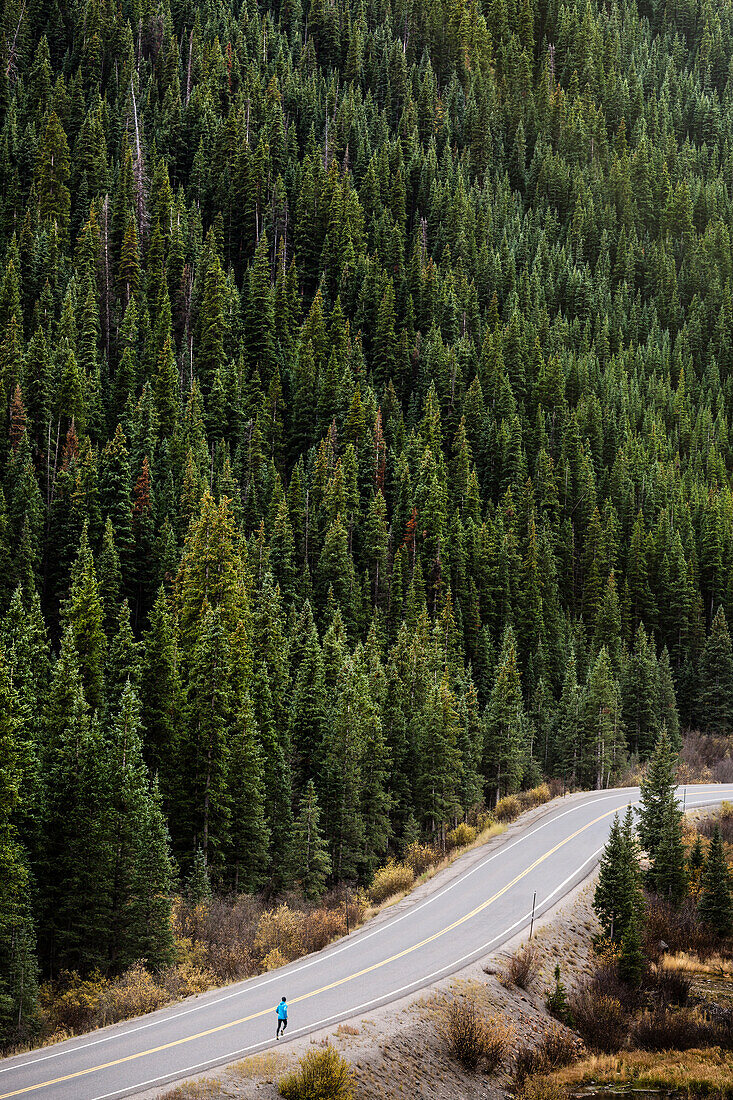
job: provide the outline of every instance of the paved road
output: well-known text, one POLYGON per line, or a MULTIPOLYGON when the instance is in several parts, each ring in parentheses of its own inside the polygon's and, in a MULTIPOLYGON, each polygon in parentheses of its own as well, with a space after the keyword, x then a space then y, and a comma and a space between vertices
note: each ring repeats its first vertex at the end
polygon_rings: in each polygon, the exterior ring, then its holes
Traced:
MULTIPOLYGON (((544 814, 502 845, 487 849, 483 857, 469 859, 467 868, 436 891, 319 953, 274 972, 200 997, 144 1017, 0 1063, 0 1100, 20 1096, 49 1100, 110 1100, 150 1089, 274 1046, 275 1004, 286 993, 290 1007, 289 1040, 370 1010, 422 988, 482 957, 529 924, 534 891, 538 917, 587 876, 597 862, 615 812, 638 798, 638 788, 579 795, 550 805, 544 814)), ((733 796, 733 785, 687 787, 686 806, 710 805, 733 796)))

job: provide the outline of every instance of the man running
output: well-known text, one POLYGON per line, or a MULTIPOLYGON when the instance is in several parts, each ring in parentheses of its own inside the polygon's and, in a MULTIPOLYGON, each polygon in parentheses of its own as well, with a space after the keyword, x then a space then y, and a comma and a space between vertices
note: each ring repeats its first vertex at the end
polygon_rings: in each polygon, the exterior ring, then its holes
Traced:
POLYGON ((283 996, 281 1001, 276 1008, 277 1018, 277 1022, 276 1039, 279 1040, 281 1032, 284 1034, 288 1021, 288 1009, 285 995, 283 996))

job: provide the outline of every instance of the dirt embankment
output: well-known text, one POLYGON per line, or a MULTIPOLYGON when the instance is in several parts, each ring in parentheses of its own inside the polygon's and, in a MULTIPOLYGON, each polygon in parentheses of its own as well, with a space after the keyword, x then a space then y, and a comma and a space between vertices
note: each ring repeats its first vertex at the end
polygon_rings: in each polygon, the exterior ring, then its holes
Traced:
POLYGON ((168 1100, 225 1100, 274 1100, 278 1095, 277 1082, 312 1045, 331 1043, 354 1066, 359 1100, 474 1100, 502 1097, 509 1080, 503 1075, 468 1074, 448 1052, 441 1033, 446 1003, 453 997, 471 997, 489 1017, 498 1017, 513 1027, 513 1047, 532 1045, 553 1023, 545 1008, 545 994, 553 983, 553 971, 558 961, 562 968, 562 980, 570 987, 592 968, 591 936, 597 928, 591 906, 593 882, 586 882, 542 919, 532 938, 540 960, 539 977, 528 992, 504 983, 504 962, 527 936, 506 943, 501 951, 438 983, 433 989, 391 1004, 362 1017, 293 1042, 285 1048, 263 1054, 176 1087, 154 1091, 145 1095, 168 1100))

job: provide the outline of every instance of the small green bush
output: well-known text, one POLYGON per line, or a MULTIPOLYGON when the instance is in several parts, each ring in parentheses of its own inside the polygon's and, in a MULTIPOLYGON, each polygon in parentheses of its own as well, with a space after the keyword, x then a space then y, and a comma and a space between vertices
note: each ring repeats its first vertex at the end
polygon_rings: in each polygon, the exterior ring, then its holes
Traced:
POLYGON ((285 1100, 354 1100, 354 1077, 349 1065, 333 1047, 328 1046, 320 1050, 309 1051, 300 1062, 299 1069, 280 1080, 278 1087, 280 1095, 285 1100))
POLYGON ((409 890, 413 885, 415 876, 412 868, 407 864, 390 861, 375 873, 374 878, 368 889, 368 895, 372 904, 380 904, 395 894, 409 890))

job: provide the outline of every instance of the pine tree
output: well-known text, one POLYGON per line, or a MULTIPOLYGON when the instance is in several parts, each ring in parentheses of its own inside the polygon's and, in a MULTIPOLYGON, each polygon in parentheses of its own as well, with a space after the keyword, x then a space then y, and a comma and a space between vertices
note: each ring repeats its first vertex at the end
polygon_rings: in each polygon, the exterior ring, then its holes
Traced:
POLYGON ((267 792, 265 785, 263 760, 251 700, 246 696, 234 726, 230 763, 229 786, 232 806, 231 835, 231 846, 228 858, 229 875, 234 891, 254 892, 266 882, 269 859, 269 830, 266 819, 267 792))
POLYGON ((526 749, 527 724, 517 662, 516 646, 512 629, 508 627, 505 634, 497 671, 485 718, 484 768, 490 777, 488 786, 496 792, 495 799, 499 799, 503 794, 516 792, 521 782, 526 749))
POLYGON ((699 896, 705 863, 705 858, 702 846, 701 835, 697 832, 695 838, 695 842, 689 856, 687 867, 688 886, 691 897, 696 900, 699 896))
POLYGON ((599 875, 594 896, 593 905, 605 936, 617 943, 621 943, 629 928, 636 920, 641 906, 640 897, 638 856, 632 822, 630 806, 623 826, 616 813, 599 866, 599 875))
POLYGON ((654 892, 678 905, 686 895, 688 885, 685 864, 685 852, 682 831, 682 816, 676 802, 669 802, 666 807, 656 852, 647 875, 648 884, 654 892))
POLYGON ((93 559, 88 540, 87 529, 85 524, 78 554, 72 570, 71 589, 64 611, 65 624, 71 627, 86 700, 93 710, 100 710, 104 703, 104 672, 107 645, 104 630, 104 613, 97 583, 93 559))
POLYGON ((720 829, 717 825, 709 846, 698 901, 698 911, 701 917, 720 937, 727 936, 733 928, 733 880, 725 857, 720 829))
POLYGON ((212 895, 211 886, 206 861, 201 847, 196 847, 194 854, 191 872, 186 882, 185 895, 192 904, 197 905, 208 900, 212 895))
POLYGON ((38 989, 38 975, 35 954, 35 929, 32 914, 32 887, 27 857, 17 832, 17 813, 23 789, 23 778, 28 766, 27 754, 28 746, 24 744, 22 711, 10 680, 4 653, 0 649, 0 757, 4 761, 0 773, 0 1040, 21 1039, 32 1031, 37 1021, 36 997, 38 989))
POLYGON ((306 900, 317 901, 325 891, 326 880, 331 871, 331 862, 320 825, 320 810, 313 780, 309 780, 301 800, 298 814, 295 821, 292 854, 293 866, 292 877, 301 890, 306 900))
POLYGON ((60 120, 55 111, 51 110, 47 117, 44 132, 40 144, 36 171, 40 211, 42 217, 51 221, 56 229, 63 232, 68 222, 71 202, 68 184, 70 174, 68 141, 60 120))
POLYGON ((259 660, 254 667, 251 688, 254 712, 260 737, 260 748, 263 764, 263 776, 265 793, 265 814, 271 841, 271 878, 276 888, 288 885, 291 864, 292 824, 292 787, 287 730, 276 723, 267 664, 259 660))
POLYGON ((646 966, 646 962, 642 948, 640 931, 638 922, 632 921, 626 929, 621 942, 618 964, 618 971, 620 979, 633 989, 638 989, 642 982, 646 966))
POLYGON ((183 718, 183 698, 179 667, 179 659, 173 624, 168 609, 164 590, 160 588, 149 616, 149 626, 142 639, 143 651, 140 685, 142 726, 145 731, 144 751, 151 774, 157 778, 165 806, 169 805, 175 781, 175 762, 178 754, 183 718))
POLYGON ((168 852, 168 838, 157 789, 151 791, 148 773, 142 757, 139 700, 129 680, 123 691, 107 750, 108 804, 105 825, 108 830, 111 861, 108 935, 109 939, 108 956, 111 967, 125 967, 143 957, 155 968, 171 960, 172 949, 171 906, 172 865, 168 852))
POLYGON ((698 700, 697 707, 703 729, 721 736, 729 736, 733 731, 733 650, 724 611, 721 605, 716 614, 700 660, 698 700))
POLYGON ((207 866, 219 865, 228 838, 231 808, 228 775, 233 715, 230 647, 223 627, 221 610, 204 611, 199 638, 192 656, 186 695, 186 736, 181 738, 172 794, 175 842, 184 851, 200 847, 207 866))
POLYGON ((677 760, 669 741, 666 728, 662 728, 653 754, 649 762, 646 773, 640 785, 639 836, 642 847, 653 862, 659 849, 666 822, 669 826, 671 812, 680 813, 676 797, 676 782, 675 771, 677 760))

